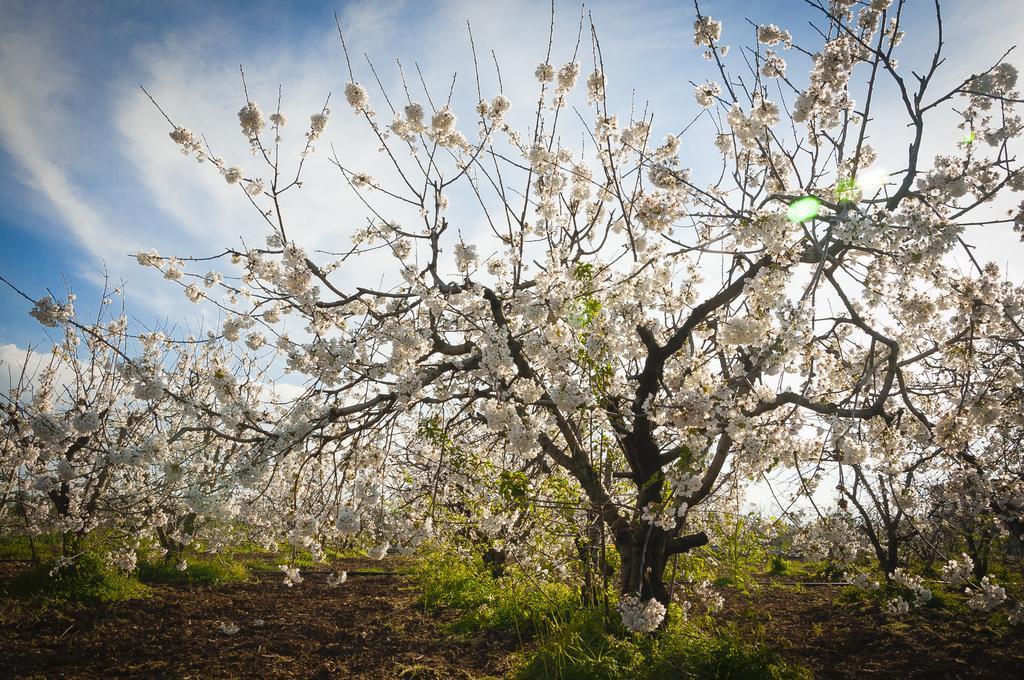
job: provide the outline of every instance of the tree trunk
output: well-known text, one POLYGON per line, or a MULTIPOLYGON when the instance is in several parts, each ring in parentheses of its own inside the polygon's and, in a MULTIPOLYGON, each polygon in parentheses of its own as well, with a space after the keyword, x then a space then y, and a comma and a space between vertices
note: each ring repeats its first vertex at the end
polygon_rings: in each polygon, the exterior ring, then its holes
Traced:
POLYGON ((602 546, 603 539, 602 530, 603 523, 599 513, 591 507, 587 514, 587 524, 581 535, 576 539, 577 549, 581 563, 581 570, 583 578, 583 588, 582 599, 584 604, 591 605, 598 604, 608 574, 602 546))
POLYGON ((622 531, 615 538, 615 546, 621 558, 620 594, 638 593, 642 601, 653 598, 667 606, 669 602, 669 596, 664 580, 664 573, 670 557, 704 545, 708 542, 708 537, 704 532, 673 538, 665 531, 644 522, 631 531, 622 531))

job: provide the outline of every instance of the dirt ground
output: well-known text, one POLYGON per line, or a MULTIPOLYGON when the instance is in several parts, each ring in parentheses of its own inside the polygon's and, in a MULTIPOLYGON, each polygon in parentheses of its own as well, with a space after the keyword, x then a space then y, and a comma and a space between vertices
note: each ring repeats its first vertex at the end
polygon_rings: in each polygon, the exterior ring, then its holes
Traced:
MULTIPOLYGON (((256 572, 249 582, 212 587, 155 584, 149 599, 103 605, 37 609, 28 599, 0 598, 0 678, 396 678, 423 679, 501 677, 511 668, 518 641, 508 636, 457 637, 446 632, 445 625, 455 614, 431 614, 418 605, 408 578, 397 573, 352 574, 339 588, 327 585, 327 571, 303 572, 304 583, 288 589, 279 572, 256 572), (230 636, 219 630, 221 622, 238 624, 240 632, 230 636)), ((778 578, 747 594, 728 590, 722 619, 813 671, 816 678, 949 678, 1024 679, 1024 632, 991 627, 984 616, 925 609, 896 622, 864 602, 841 602, 837 587, 796 586, 778 578)), ((381 562, 356 559, 340 560, 337 569, 399 571, 403 565, 394 557, 381 562)))
MULTIPOLYGON (((152 598, 98 606, 36 611, 24 600, 10 598, 0 605, 0 677, 9 678, 375 678, 472 678, 503 675, 517 642, 499 638, 463 639, 445 634, 445 616, 436 617, 419 607, 404 575, 351 574, 345 584, 332 588, 327 583, 328 573, 303 573, 304 583, 291 589, 284 585, 281 573, 261 572, 248 582, 208 588, 179 585, 154 585, 152 598), (219 631, 220 622, 232 622, 241 628, 232 636, 219 631)), ((339 561, 338 569, 396 569, 400 566, 390 559, 381 562, 354 559, 339 561)))
POLYGON ((770 579, 750 595, 734 592, 725 593, 726 606, 721 615, 752 635, 756 635, 788 660, 811 669, 816 678, 838 679, 853 678, 892 679, 919 678, 923 680, 982 678, 989 680, 1024 680, 1024 630, 1008 630, 1005 625, 990 626, 989 615, 974 612, 960 613, 934 608, 919 609, 899 621, 882 614, 876 606, 863 602, 844 602, 839 596, 839 587, 796 585, 784 579, 770 579))

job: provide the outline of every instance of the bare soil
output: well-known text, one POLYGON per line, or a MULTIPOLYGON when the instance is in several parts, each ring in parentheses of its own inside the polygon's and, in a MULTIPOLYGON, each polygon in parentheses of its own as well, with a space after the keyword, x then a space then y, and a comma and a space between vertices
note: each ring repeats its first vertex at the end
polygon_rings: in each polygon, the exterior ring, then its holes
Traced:
POLYGON ((1005 623, 1005 609, 997 615, 929 607, 919 609, 900 619, 883 614, 877 605, 862 601, 843 601, 837 586, 796 584, 786 579, 768 579, 751 594, 726 593, 723 616, 749 635, 758 637, 789 661, 809 668, 816 678, 929 679, 959 679, 1024 680, 1024 631, 1020 625, 1011 630, 1005 623))
MULTIPOLYGON (((303 572, 303 584, 287 588, 280 572, 257 572, 248 582, 209 587, 154 584, 151 598, 100 605, 37 609, 27 600, 12 597, 0 602, 0 677, 9 678, 417 678, 475 678, 504 674, 517 641, 497 637, 461 638, 445 633, 446 616, 424 612, 404 575, 352 574, 346 583, 332 588, 327 583, 328 572, 303 572), (241 630, 229 636, 219 629, 220 622, 234 622, 241 630)), ((391 557, 382 562, 354 559, 340 560, 336 567, 349 570, 398 570, 402 566, 391 557)))
MULTIPOLYGON (((512 668, 519 641, 508 635, 454 636, 445 627, 457 614, 426 612, 421 606, 398 557, 378 562, 361 559, 341 559, 333 566, 350 571, 348 582, 334 589, 327 584, 328 571, 302 571, 304 583, 288 589, 279 572, 259 571, 247 582, 218 586, 154 585, 149 599, 99 605, 39 606, 29 599, 0 598, 0 678, 397 678, 422 679, 503 677, 512 668), (234 622, 241 630, 230 636, 219 630, 221 622, 234 622), (351 573, 377 570, 391 573, 351 573)), ((897 622, 866 602, 842 602, 837 587, 798 585, 783 579, 770 579, 750 593, 728 592, 720 622, 732 624, 748 637, 759 639, 791 661, 809 667, 817 678, 965 678, 1024 679, 1024 631, 994 624, 990 616, 926 607, 897 622)), ((0 581, 12 572, 3 568, 0 581)))

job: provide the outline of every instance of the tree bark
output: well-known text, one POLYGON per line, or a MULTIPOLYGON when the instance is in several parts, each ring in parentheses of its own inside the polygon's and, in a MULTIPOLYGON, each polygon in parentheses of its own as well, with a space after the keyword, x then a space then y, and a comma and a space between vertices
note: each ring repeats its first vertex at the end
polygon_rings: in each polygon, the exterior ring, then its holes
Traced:
POLYGON ((622 562, 620 577, 620 594, 638 593, 642 601, 653 597, 666 606, 669 602, 668 592, 664 580, 665 569, 671 556, 680 553, 684 553, 708 543, 708 537, 703 531, 681 537, 671 538, 668 532, 646 523, 642 523, 633 530, 620 532, 615 538, 615 545, 622 562))

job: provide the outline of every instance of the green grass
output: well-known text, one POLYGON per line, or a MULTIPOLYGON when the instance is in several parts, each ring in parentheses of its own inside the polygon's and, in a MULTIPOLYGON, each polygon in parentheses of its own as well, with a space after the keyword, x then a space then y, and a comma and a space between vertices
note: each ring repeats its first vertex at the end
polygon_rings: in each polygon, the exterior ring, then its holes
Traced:
POLYGON ((302 569, 314 569, 323 568, 333 560, 367 557, 366 550, 360 547, 329 547, 324 550, 324 560, 316 561, 308 551, 296 551, 294 555, 290 547, 283 545, 278 547, 277 551, 269 551, 264 547, 251 544, 245 544, 238 547, 234 547, 225 552, 225 558, 238 563, 250 570, 260 570, 275 569, 280 565, 292 565, 302 569))
POLYGON ((760 587, 759 578, 774 567, 777 572, 785 566, 770 553, 757 521, 752 521, 745 518, 723 514, 709 517, 705 529, 712 538, 709 544, 679 556, 677 568, 692 580, 709 580, 717 587, 731 587, 747 594, 760 587))
POLYGON ((778 576, 786 576, 795 581, 823 581, 841 579, 844 572, 844 567, 831 564, 826 561, 809 561, 785 558, 778 556, 773 556, 767 567, 766 573, 778 576))
MULTIPOLYGON (((954 618, 961 619, 965 617, 978 618, 980 615, 969 608, 966 603, 967 599, 961 588, 927 581, 925 585, 932 593, 931 598, 921 606, 912 609, 912 617, 924 617, 935 622, 947 621, 954 618)), ((910 601, 914 597, 907 589, 888 583, 879 577, 882 586, 877 590, 869 591, 853 586, 846 586, 841 589, 836 598, 837 603, 872 606, 884 611, 886 603, 891 599, 898 596, 910 601)))
POLYGON ((236 561, 228 561, 216 558, 203 558, 192 556, 187 558, 187 568, 180 571, 175 563, 167 561, 140 562, 137 569, 139 579, 144 582, 153 583, 179 583, 191 585, 219 585, 248 580, 249 572, 245 565, 236 561))
MULTIPOLYGON (((22 535, 8 536, 0 538, 0 559, 17 560, 30 560, 33 556, 29 537, 22 535)), ((47 554, 53 551, 54 537, 46 535, 33 538, 37 553, 47 554)))
POLYGON ((715 678, 741 680, 804 680, 812 677, 808 670, 789 664, 759 641, 748 641, 736 630, 716 627, 710 618, 683 622, 674 606, 668 621, 655 635, 634 635, 622 630, 616 621, 605 621, 602 611, 580 610, 557 622, 541 634, 538 648, 517 671, 518 680, 537 680, 544 678, 567 680, 674 680, 678 678, 715 678))
POLYGON ((787 574, 787 560, 779 555, 771 555, 768 573, 771 575, 781 576, 787 574))
POLYGON ((967 599, 961 590, 953 589, 935 584, 928 584, 932 593, 932 598, 927 604, 928 608, 945 612, 958 617, 970 615, 972 611, 966 604, 967 599))
POLYGON ((146 597, 150 590, 134 576, 109 567, 99 558, 88 553, 77 557, 72 564, 64 566, 51 575, 54 563, 45 563, 31 568, 14 577, 7 585, 6 592, 10 595, 35 598, 48 602, 84 602, 88 603, 121 601, 146 597))
POLYGON ((361 548, 339 549, 327 548, 324 552, 324 560, 316 561, 308 551, 298 551, 293 558, 290 549, 283 549, 275 554, 275 564, 290 564, 303 569, 321 568, 326 564, 335 559, 367 557, 366 551, 361 548))
POLYGON ((427 554, 414 568, 413 576, 424 606, 431 609, 443 608, 460 612, 452 627, 455 632, 474 633, 490 630, 512 631, 536 643, 523 651, 514 677, 526 680, 557 678, 568 680, 654 680, 684 678, 729 678, 739 680, 774 680, 811 678, 806 670, 789 665, 758 641, 746 641, 736 630, 718 628, 710 618, 684 622, 674 607, 664 628, 653 636, 633 635, 622 628, 613 601, 607 618, 602 607, 583 607, 578 594, 563 583, 536 583, 512 567, 504 578, 493 578, 480 560, 467 560, 438 552, 427 554))
MULTIPOLYGON (((218 585, 246 580, 249 574, 244 564, 238 561, 194 555, 185 555, 189 565, 185 571, 178 570, 174 562, 158 559, 146 559, 145 555, 153 551, 142 549, 137 569, 130 574, 108 566, 101 557, 104 553, 104 536, 97 532, 86 537, 81 541, 80 552, 69 565, 53 570, 60 547, 60 536, 43 536, 35 538, 37 553, 42 561, 19 574, 8 582, 5 589, 7 594, 34 598, 51 603, 70 602, 109 602, 146 597, 150 594, 146 583, 181 583, 199 585, 218 585)), ((30 559, 31 553, 26 537, 8 537, 0 541, 0 554, 11 559, 30 559)))
POLYGON ((494 578, 479 559, 472 562, 438 552, 428 554, 415 565, 411 574, 421 595, 421 603, 428 609, 446 608, 458 611, 461 616, 451 625, 453 632, 468 633, 490 630, 512 631, 521 636, 532 636, 552 617, 564 610, 578 606, 578 596, 566 585, 555 583, 534 583, 513 568, 503 578, 494 578))

